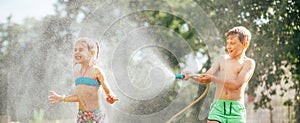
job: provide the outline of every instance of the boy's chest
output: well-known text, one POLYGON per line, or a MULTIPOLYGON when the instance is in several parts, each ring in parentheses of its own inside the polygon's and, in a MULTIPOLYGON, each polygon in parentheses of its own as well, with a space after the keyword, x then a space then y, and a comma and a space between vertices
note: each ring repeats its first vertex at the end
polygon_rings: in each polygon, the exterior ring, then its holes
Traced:
POLYGON ((239 74, 243 67, 243 62, 236 61, 230 60, 226 60, 220 64, 220 71, 222 72, 234 74, 239 74))

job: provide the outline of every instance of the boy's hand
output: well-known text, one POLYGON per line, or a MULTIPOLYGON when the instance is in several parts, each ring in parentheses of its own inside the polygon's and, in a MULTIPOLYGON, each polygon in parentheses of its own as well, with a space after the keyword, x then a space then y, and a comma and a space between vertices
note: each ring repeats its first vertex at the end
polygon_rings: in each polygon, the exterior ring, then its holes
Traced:
POLYGON ((112 104, 116 101, 119 101, 119 98, 117 98, 111 95, 107 95, 106 100, 108 103, 112 104))
POLYGON ((212 76, 213 75, 207 74, 200 74, 199 81, 197 82, 200 82, 202 84, 207 84, 211 82, 212 76))
POLYGON ((48 98, 49 98, 49 102, 52 104, 56 104, 57 103, 62 102, 62 96, 57 94, 55 91, 49 91, 50 95, 48 98))
POLYGON ((188 80, 190 78, 189 74, 191 73, 189 72, 183 72, 184 77, 183 80, 188 80))

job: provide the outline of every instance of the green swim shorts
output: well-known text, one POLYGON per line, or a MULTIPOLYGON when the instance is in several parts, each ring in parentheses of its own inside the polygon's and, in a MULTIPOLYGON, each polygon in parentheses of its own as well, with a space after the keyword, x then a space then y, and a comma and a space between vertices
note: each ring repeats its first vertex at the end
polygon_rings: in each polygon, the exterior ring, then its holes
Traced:
POLYGON ((246 111, 245 107, 242 102, 238 101, 226 100, 221 100, 215 99, 211 105, 209 114, 208 119, 208 120, 213 121, 217 121, 221 123, 246 123, 246 111))

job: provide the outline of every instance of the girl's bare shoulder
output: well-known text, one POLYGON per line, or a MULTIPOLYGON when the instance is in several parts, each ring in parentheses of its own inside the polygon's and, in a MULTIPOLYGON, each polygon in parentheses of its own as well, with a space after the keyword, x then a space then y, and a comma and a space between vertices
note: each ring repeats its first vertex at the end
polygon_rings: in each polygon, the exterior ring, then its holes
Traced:
POLYGON ((103 77, 103 73, 102 69, 98 66, 97 65, 93 65, 94 72, 96 76, 100 76, 99 75, 102 77, 103 77))
POLYGON ((93 70, 94 68, 95 72, 100 72, 101 74, 102 71, 100 67, 96 65, 93 65, 93 70))

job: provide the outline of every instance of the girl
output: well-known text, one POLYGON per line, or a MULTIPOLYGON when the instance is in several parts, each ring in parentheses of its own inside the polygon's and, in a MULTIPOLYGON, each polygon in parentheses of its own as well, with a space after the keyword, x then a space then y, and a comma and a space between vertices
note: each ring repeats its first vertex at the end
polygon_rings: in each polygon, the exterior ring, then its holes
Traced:
POLYGON ((75 49, 74 56, 76 63, 81 64, 81 69, 75 73, 75 77, 76 93, 70 96, 60 95, 53 91, 49 91, 50 95, 49 100, 51 104, 55 104, 61 102, 79 102, 79 109, 77 117, 77 123, 84 123, 89 122, 87 123, 93 122, 100 123, 104 121, 105 114, 99 110, 100 107, 98 101, 99 93, 98 93, 100 85, 102 85, 103 89, 106 94, 106 101, 111 104, 120 99, 118 99, 111 95, 110 90, 106 85, 104 77, 101 72, 99 67, 95 65, 98 58, 99 52, 99 46, 98 41, 87 38, 80 38, 75 44, 75 49))

